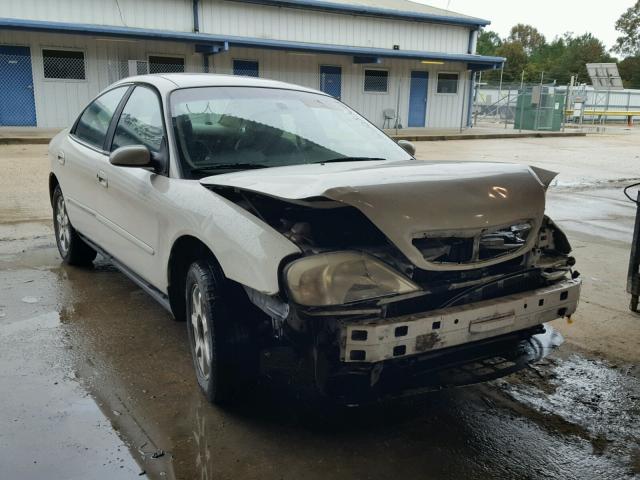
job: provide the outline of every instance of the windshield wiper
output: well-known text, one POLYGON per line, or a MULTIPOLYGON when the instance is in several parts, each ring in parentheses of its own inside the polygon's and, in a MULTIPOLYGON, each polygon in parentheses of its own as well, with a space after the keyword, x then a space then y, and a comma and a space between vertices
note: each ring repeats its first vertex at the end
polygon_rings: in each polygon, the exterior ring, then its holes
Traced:
POLYGON ((385 158, 365 157, 350 157, 340 157, 327 160, 318 161, 312 163, 318 163, 322 164, 327 163, 346 162, 359 161, 382 161, 386 160, 385 158))
POLYGON ((204 173, 221 170, 243 170, 256 169, 269 168, 269 165, 259 164, 240 163, 226 164, 212 164, 202 167, 191 169, 191 173, 204 173))

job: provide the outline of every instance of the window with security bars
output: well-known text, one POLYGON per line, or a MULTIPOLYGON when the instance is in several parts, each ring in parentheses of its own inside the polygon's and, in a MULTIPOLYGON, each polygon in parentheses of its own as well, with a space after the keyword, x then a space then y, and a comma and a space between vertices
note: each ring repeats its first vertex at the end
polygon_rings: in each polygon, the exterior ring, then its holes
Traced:
POLYGON ((438 73, 437 88, 437 93, 454 94, 458 93, 459 73, 438 73))
POLYGON ((44 78, 49 79, 62 79, 85 80, 85 69, 84 52, 80 51, 47 49, 42 50, 44 73, 44 78))
POLYGON ((235 75, 242 76, 259 77, 259 65, 257 61, 241 60, 233 60, 233 74, 235 75))
POLYGON ((179 73, 185 71, 185 62, 184 58, 179 57, 157 56, 149 56, 148 63, 149 73, 179 73))
POLYGON ((373 70, 367 69, 364 73, 364 92, 371 92, 384 93, 388 92, 388 82, 389 72, 385 70, 373 70))

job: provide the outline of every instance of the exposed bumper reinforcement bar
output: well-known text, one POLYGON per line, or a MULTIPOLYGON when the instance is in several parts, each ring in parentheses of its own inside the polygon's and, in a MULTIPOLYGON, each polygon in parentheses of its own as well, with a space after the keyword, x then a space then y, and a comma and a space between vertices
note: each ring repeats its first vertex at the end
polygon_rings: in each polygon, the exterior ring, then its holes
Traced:
POLYGON ((348 363, 371 363, 407 357, 474 342, 531 328, 554 319, 573 314, 577 308, 581 283, 580 279, 566 279, 550 286, 534 290, 485 301, 428 312, 424 314, 417 314, 376 321, 354 322, 347 323, 341 330, 341 361, 348 363))

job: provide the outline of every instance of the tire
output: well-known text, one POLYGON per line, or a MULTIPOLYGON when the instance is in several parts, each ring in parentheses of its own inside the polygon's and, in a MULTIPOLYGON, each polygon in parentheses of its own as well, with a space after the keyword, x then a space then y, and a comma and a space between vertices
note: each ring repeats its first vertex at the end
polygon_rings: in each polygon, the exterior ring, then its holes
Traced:
POLYGON ((59 184, 54 191, 52 200, 53 208, 53 221, 57 247, 63 262, 70 265, 82 266, 91 265, 97 254, 95 250, 85 243, 71 224, 67 213, 65 201, 59 184))
POLYGON ((216 263, 211 260, 198 260, 191 265, 188 271, 185 286, 186 321, 190 347, 198 384, 209 402, 219 405, 228 405, 256 379, 258 367, 258 350, 252 338, 249 320, 242 314, 247 312, 246 304, 247 300, 235 292, 216 263))

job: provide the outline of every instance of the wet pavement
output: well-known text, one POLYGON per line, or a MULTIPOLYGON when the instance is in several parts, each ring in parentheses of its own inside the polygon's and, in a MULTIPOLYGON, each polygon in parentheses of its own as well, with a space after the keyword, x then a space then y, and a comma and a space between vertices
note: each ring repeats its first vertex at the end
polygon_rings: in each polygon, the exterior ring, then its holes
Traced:
POLYGON ((0 479, 73 478, 235 479, 340 478, 510 478, 615 479, 640 477, 640 320, 626 312, 624 282, 633 208, 618 201, 619 189, 584 187, 552 189, 549 209, 570 235, 585 282, 583 300, 573 323, 553 322, 567 340, 558 350, 535 366, 510 377, 489 383, 353 409, 320 408, 297 398, 296 390, 277 382, 263 381, 246 402, 230 410, 209 406, 198 391, 189 354, 185 325, 176 322, 128 279, 102 260, 89 270, 60 265, 49 223, 35 206, 19 206, 35 220, 18 223, 14 214, 0 220, 0 387, 0 479))

